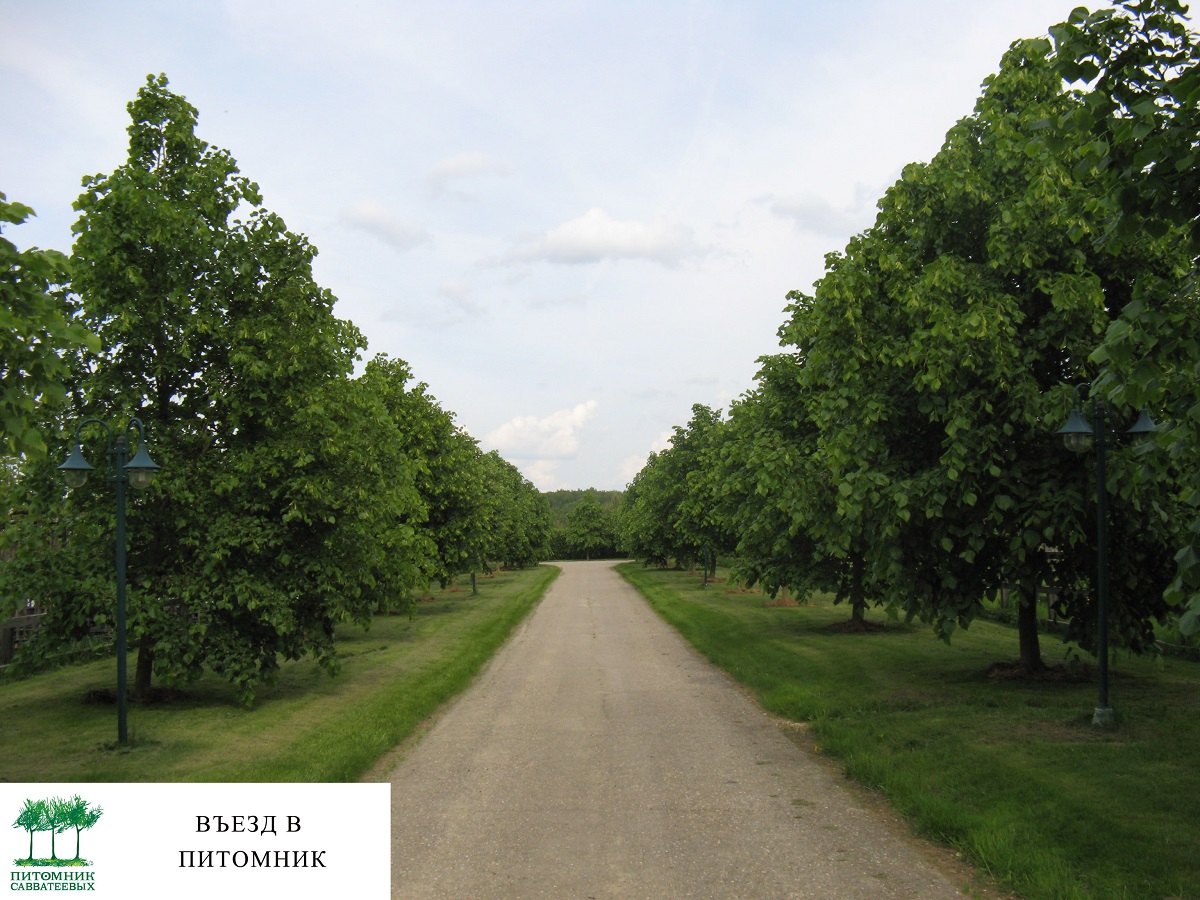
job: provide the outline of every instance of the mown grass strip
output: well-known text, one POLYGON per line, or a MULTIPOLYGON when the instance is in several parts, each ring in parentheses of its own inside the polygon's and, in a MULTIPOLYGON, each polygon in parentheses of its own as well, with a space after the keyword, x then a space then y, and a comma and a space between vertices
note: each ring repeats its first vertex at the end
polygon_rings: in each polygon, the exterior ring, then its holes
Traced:
POLYGON ((544 566, 480 579, 478 596, 458 589, 435 594, 433 602, 418 604, 415 616, 376 617, 369 630, 346 626, 338 631, 342 670, 332 679, 308 660, 285 664, 275 685, 260 692, 254 708, 242 708, 228 684, 207 676, 185 688, 183 696, 169 703, 130 708, 132 748, 114 751, 115 707, 84 702, 89 691, 112 688, 114 664, 109 660, 75 666, 23 680, 0 682, 0 777, 10 781, 348 781, 360 777, 382 755, 410 736, 424 719, 465 687, 539 601, 560 570, 544 566))
MULTIPOLYGON (((1092 667, 1084 663, 1075 681, 1066 666, 1062 681, 991 681, 986 675, 991 664, 1016 658, 1016 632, 1007 626, 978 621, 946 646, 926 627, 893 623, 877 634, 844 634, 831 627, 847 620, 849 610, 822 600, 797 608, 767 608, 764 596, 729 594, 722 584, 700 589, 700 577, 625 564, 618 569, 665 620, 674 626, 702 653, 754 691, 766 710, 810 726, 803 732, 813 748, 841 760, 849 776, 882 792, 922 833, 952 846, 1007 888, 1029 898, 1200 897, 1200 835, 1194 810, 1200 784, 1195 748, 1200 744, 1200 664, 1178 659, 1114 658, 1112 699, 1119 718, 1115 730, 1098 730, 1089 724, 1097 695, 1092 667)), ((1066 648, 1048 637, 1042 649, 1049 663, 1062 661, 1066 648)))

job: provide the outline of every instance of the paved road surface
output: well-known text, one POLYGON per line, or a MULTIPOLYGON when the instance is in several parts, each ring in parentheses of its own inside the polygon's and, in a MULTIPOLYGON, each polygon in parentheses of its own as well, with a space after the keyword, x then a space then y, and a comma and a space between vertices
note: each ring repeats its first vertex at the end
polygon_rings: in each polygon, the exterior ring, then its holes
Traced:
POLYGON ((718 670, 693 652, 606 563, 568 563, 539 607, 469 691, 443 716, 389 777, 393 785, 392 875, 393 897, 502 898, 667 898, 704 897, 935 898, 959 896, 954 884, 887 821, 860 805, 818 764, 795 745, 718 670))

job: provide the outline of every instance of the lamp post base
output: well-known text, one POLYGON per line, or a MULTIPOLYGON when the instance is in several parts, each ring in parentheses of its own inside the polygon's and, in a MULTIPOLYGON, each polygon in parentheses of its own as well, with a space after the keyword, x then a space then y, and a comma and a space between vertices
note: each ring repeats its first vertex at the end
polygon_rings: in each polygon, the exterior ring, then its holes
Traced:
POLYGON ((1094 711, 1094 716, 1092 722, 1093 726, 1106 727, 1111 727, 1114 723, 1114 710, 1110 707, 1097 707, 1094 711))

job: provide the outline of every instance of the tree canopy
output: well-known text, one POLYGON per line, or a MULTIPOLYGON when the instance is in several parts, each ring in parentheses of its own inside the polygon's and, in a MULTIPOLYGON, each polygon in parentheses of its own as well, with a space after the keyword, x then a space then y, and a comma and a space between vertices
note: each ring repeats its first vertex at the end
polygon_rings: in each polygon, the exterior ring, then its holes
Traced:
POLYGON ((568 511, 564 539, 565 548, 572 556, 581 556, 585 559, 598 558, 615 555, 618 541, 613 513, 603 507, 594 491, 589 491, 568 511))
POLYGON ((32 208, 10 201, 0 192, 0 371, 0 451, 10 455, 27 454, 42 456, 47 451, 42 425, 46 414, 65 402, 70 368, 65 356, 82 347, 94 352, 100 349, 100 340, 79 323, 65 287, 69 280, 68 257, 57 251, 32 248, 20 252, 3 234, 4 224, 21 225, 33 214, 32 208))
POLYGON ((721 422, 720 411, 695 403, 688 426, 675 426, 668 449, 650 455, 648 462, 627 487, 620 519, 621 539, 630 554, 649 564, 665 565, 670 560, 685 563, 701 562, 710 553, 723 549, 727 540, 709 494, 710 482, 704 478, 704 464, 721 422))
POLYGON ((1092 383, 1116 421, 1173 392, 1180 422, 1159 439, 1166 452, 1152 464, 1146 447, 1116 446, 1109 461, 1112 621, 1124 646, 1144 650, 1173 604, 1166 564, 1174 553, 1180 565, 1175 592, 1200 572, 1197 517, 1192 516, 1192 543, 1179 550, 1183 505, 1200 505, 1200 482, 1182 489, 1176 465, 1196 447, 1200 345, 1195 339, 1193 212, 1166 214, 1163 198, 1190 189, 1194 96, 1183 93, 1196 55, 1173 2, 1124 3, 1125 15, 1077 13, 1049 39, 1016 42, 987 81, 974 111, 951 128, 939 153, 927 163, 913 163, 881 199, 876 223, 826 259, 826 271, 811 294, 793 290, 780 336, 786 352, 763 360, 757 384, 707 436, 695 417, 631 482, 626 527, 631 549, 648 561, 688 558, 702 542, 733 542, 735 571, 773 591, 785 585, 832 590, 860 613, 870 601, 931 622, 942 638, 971 623, 988 595, 1005 585, 1018 596, 1021 663, 1030 671, 1042 667, 1035 606, 1040 586, 1054 585, 1070 640, 1093 647, 1097 614, 1091 587, 1096 567, 1093 470, 1061 446, 1054 433, 1065 420, 1079 383, 1092 383), (1095 79, 1102 98, 1064 88, 1063 75, 1095 79), (1098 123, 1112 136, 1103 146, 1087 131, 1098 123), (1148 151, 1129 145, 1154 133, 1148 151))
MULTIPOLYGON (((405 602, 413 590, 495 560, 527 564, 540 558, 548 516, 532 488, 509 463, 480 451, 420 384, 410 387, 407 363, 379 356, 353 377, 365 340, 355 325, 335 316, 335 297, 312 277, 315 247, 264 206, 256 185, 239 173, 234 157, 196 137, 197 111, 160 76, 150 77, 130 104, 129 159, 113 173, 85 178, 70 269, 81 322, 101 340, 88 339, 87 352, 58 358, 75 418, 99 418, 120 433, 131 416, 139 417, 161 474, 149 491, 129 502, 129 633, 138 653, 134 696, 146 696, 155 675, 177 683, 207 668, 231 680, 246 703, 284 660, 310 656, 332 673, 336 668, 335 626, 345 621, 367 624, 373 611, 405 602)), ((10 605, 35 595, 43 607, 42 626, 22 657, 35 660, 110 623, 112 498, 88 486, 64 499, 52 461, 28 459, 6 491, 10 517, 0 542, 19 551, 0 566, 0 594, 10 605)), ((103 454, 102 432, 83 432, 93 460, 103 454)), ((58 432, 54 448, 62 450, 68 435, 58 432)))
POLYGON ((1077 87, 1080 104, 1048 129, 1051 145, 1074 140, 1088 149, 1074 169, 1079 178, 1111 173, 1106 189, 1086 198, 1087 205, 1108 220, 1098 244, 1114 253, 1147 234, 1182 232, 1185 251, 1194 262, 1185 282, 1157 271, 1140 274, 1133 286, 1133 294, 1090 357, 1100 372, 1097 387, 1115 402, 1154 409, 1164 425, 1157 436, 1158 453, 1146 453, 1137 475, 1144 481, 1173 486, 1180 508, 1171 512, 1183 522, 1174 555, 1176 574, 1165 595, 1172 606, 1187 607, 1180 624, 1186 634, 1200 631, 1200 333, 1194 263, 1200 253, 1200 171, 1196 166, 1200 131, 1200 44, 1185 18, 1186 6, 1177 0, 1124 0, 1094 13, 1082 8, 1052 30, 1058 72, 1077 87))

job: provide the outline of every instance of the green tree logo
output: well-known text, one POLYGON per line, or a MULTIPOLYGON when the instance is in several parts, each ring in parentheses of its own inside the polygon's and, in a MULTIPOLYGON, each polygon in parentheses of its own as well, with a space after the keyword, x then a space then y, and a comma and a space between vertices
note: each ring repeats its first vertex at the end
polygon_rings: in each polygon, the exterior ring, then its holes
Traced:
POLYGON ((103 812, 99 806, 93 807, 77 794, 67 799, 56 797, 34 801, 27 799, 12 826, 26 831, 29 837, 28 856, 14 860, 14 864, 22 866, 90 866, 91 862, 80 857, 80 837, 82 832, 94 826, 100 818, 103 812), (56 836, 71 829, 75 831, 75 854, 73 858, 61 858, 57 856, 56 836), (39 858, 34 857, 34 835, 38 832, 50 832, 50 856, 39 858))

